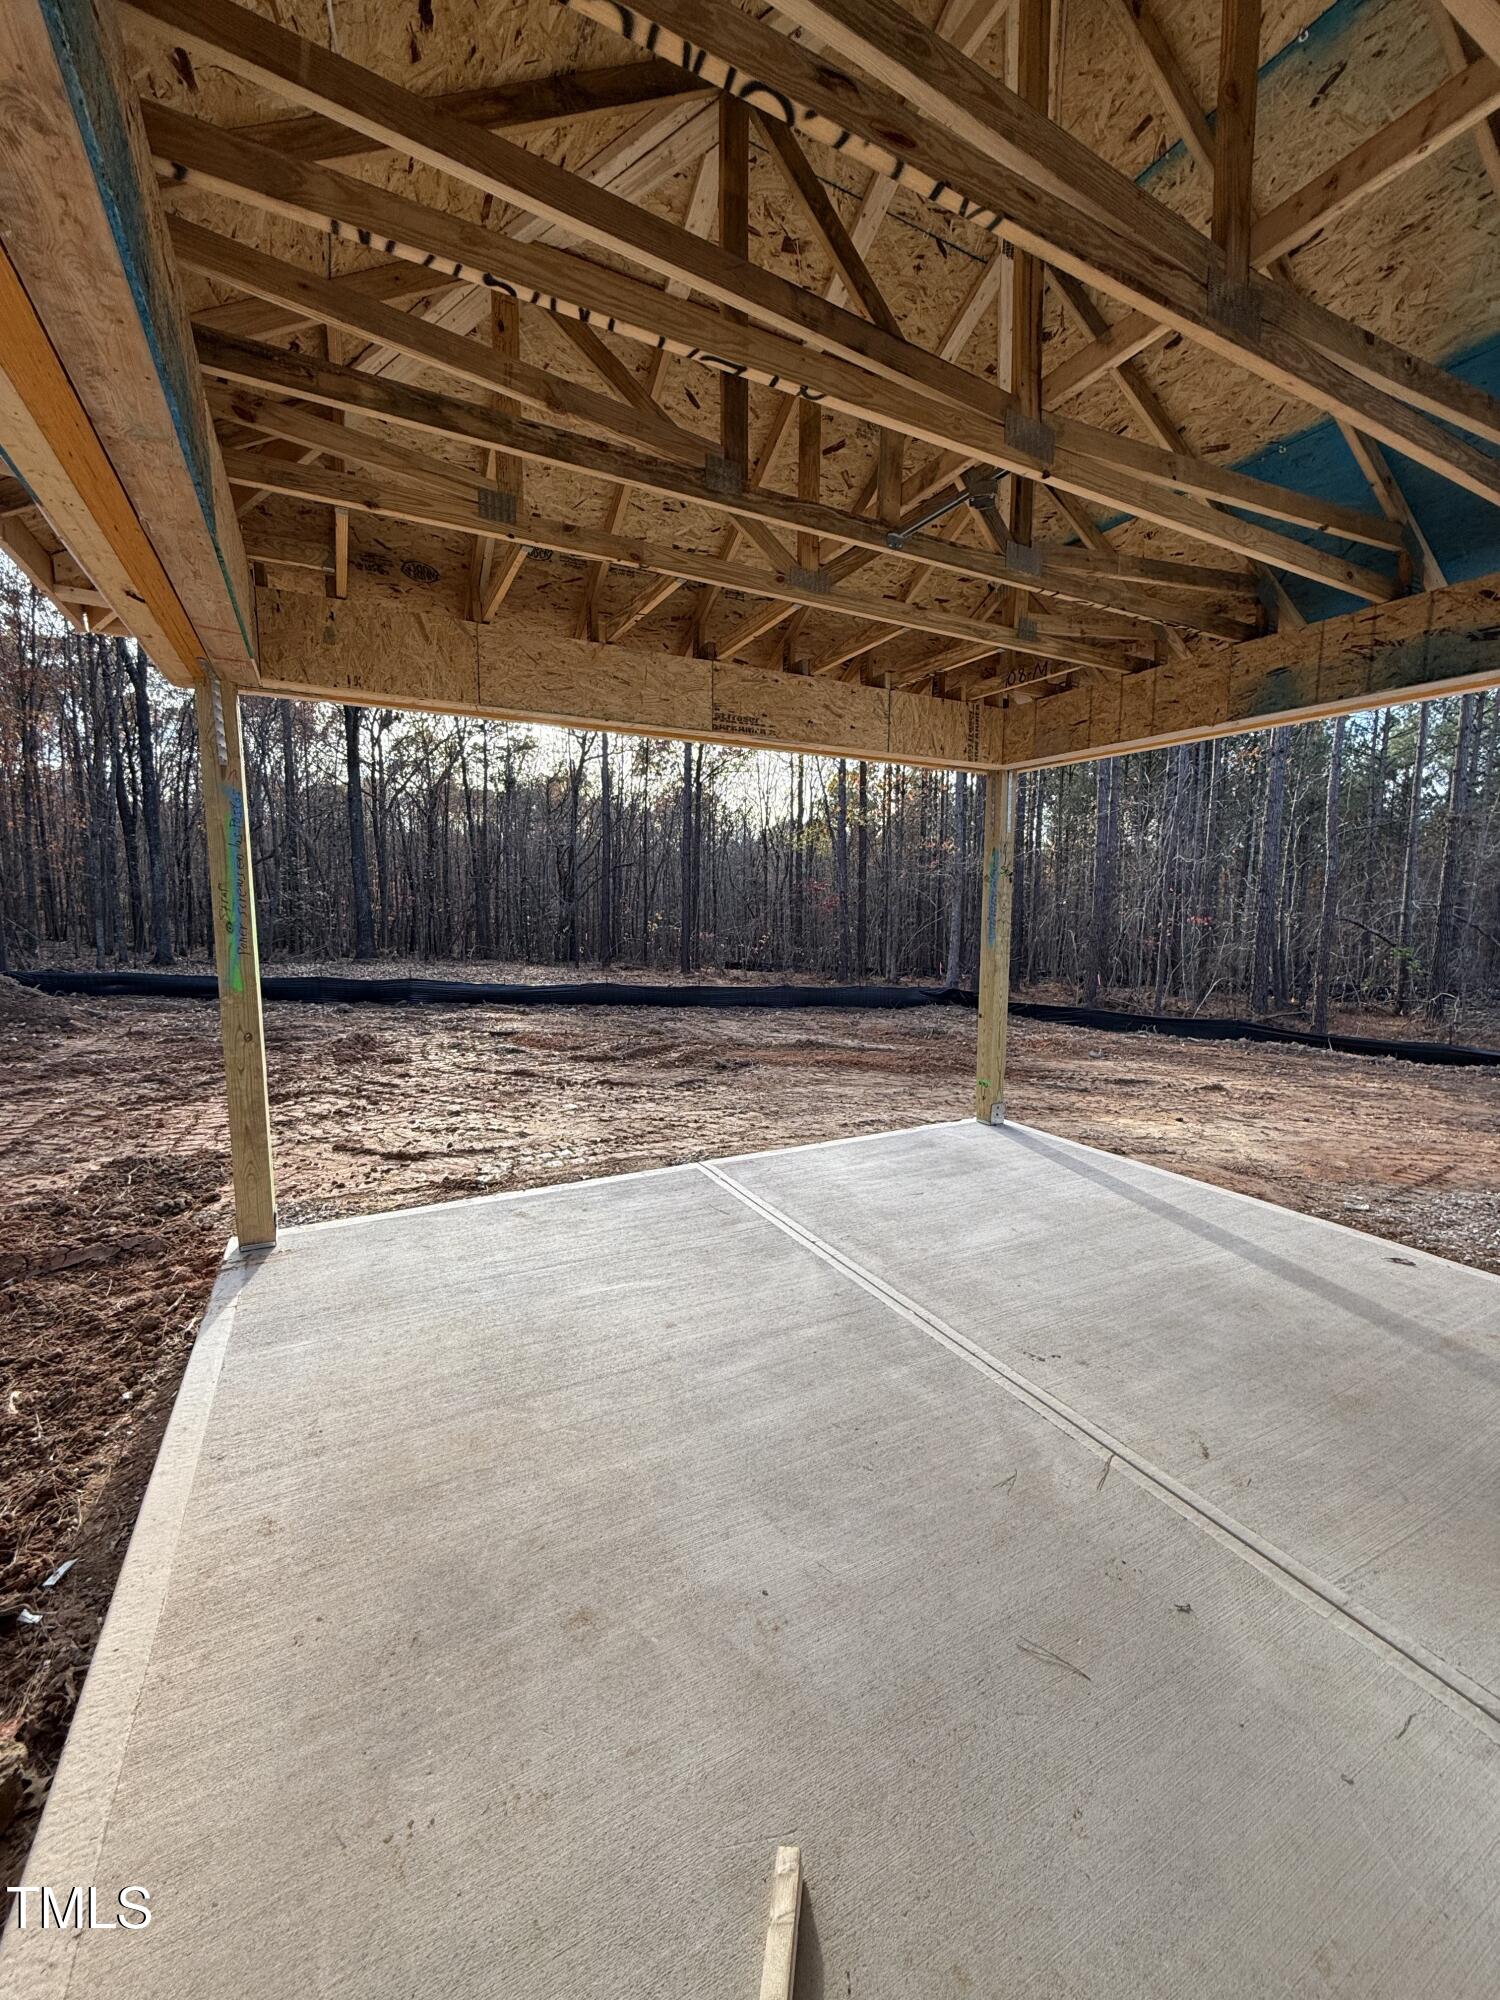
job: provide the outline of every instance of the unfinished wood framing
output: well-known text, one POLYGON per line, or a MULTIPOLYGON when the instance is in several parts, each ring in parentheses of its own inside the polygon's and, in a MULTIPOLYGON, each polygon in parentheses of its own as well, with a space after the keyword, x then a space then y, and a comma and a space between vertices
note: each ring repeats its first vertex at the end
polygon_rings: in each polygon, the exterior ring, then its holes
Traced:
MULTIPOLYGON (((239 297, 202 296, 189 400, 202 410, 199 368, 268 393, 253 412, 213 399, 229 457, 207 436, 209 484, 328 508, 327 550, 306 557, 342 598, 359 563, 360 513, 470 538, 472 618, 537 610, 526 548, 590 558, 570 629, 753 659, 768 673, 812 659, 824 673, 917 685, 922 641, 963 639, 969 653, 931 652, 931 675, 1008 717, 1194 663, 1206 644, 1253 639, 1255 578, 1287 626, 1300 616, 1286 579, 1328 586, 1378 605, 1400 598, 1411 547, 1427 585, 1440 576, 1384 457, 1391 446, 1477 495, 1500 500, 1500 470, 1471 440, 1500 440, 1500 406, 1379 330, 1318 305, 1276 260, 1332 227, 1493 114, 1500 81, 1473 20, 1451 11, 1479 51, 1257 216, 1253 204, 1261 9, 1256 0, 1219 0, 1221 98, 1211 123, 1150 0, 1117 0, 1114 15, 1214 189, 1214 231, 1204 234, 1063 128, 1071 27, 1049 0, 943 8, 935 35, 894 0, 798 0, 761 22, 718 0, 671 0, 627 14, 606 0, 563 0, 591 21, 598 66, 558 77, 494 75, 428 96, 364 63, 357 29, 330 49, 230 0, 123 0, 116 9, 154 66, 167 48, 200 63, 189 91, 155 66, 142 125, 106 31, 92 55, 126 143, 107 171, 125 182, 169 291, 174 259, 239 297), (1345 426, 1374 503, 1354 508, 1245 476, 1191 447, 1140 357, 1175 332, 1345 426), (942 340, 922 299, 877 272, 880 233, 914 225, 891 210, 896 173, 979 269, 942 340), (471 334, 477 305, 507 329, 539 305, 586 366, 558 369, 471 334), (244 238, 267 216, 356 245, 361 267, 320 272, 244 238), (815 400, 820 416, 798 420, 793 495, 779 415, 751 461, 752 384, 815 400), (1059 408, 1100 372, 1112 373, 1146 441, 1059 408), (1003 527, 949 535, 920 525, 935 498, 989 504, 1001 475, 1003 527), (1007 383, 982 373, 971 350, 1009 267, 1007 383), (1085 344, 1042 369, 1043 273, 1054 281, 1085 344), (1024 700, 1010 670, 971 672, 983 626, 993 654, 1042 658, 1049 693, 1024 700), (828 273, 819 291, 776 250, 771 216, 795 219, 828 273), (1128 572, 1161 537, 1204 574, 1197 590, 1128 572), (195 218, 160 217, 143 169, 146 152, 199 202, 195 218), (583 122, 601 143, 561 164, 533 141, 583 122), (681 219, 642 198, 687 165, 692 189, 681 219), (869 470, 816 479, 813 458, 853 443, 869 470), (417 163, 400 196, 368 175, 392 152, 417 163), (1211 577, 1207 549, 1253 567, 1233 596, 1211 577), (619 566, 665 569, 666 581, 621 602, 619 566), (347 422, 347 452, 324 447, 313 404, 347 422), (402 457, 385 424, 425 428, 429 449, 402 457), (638 510, 666 510, 667 533, 621 533, 638 510), (704 508, 732 519, 713 550, 698 543, 704 508), (1008 83, 983 66, 985 39, 1011 52, 1008 83), (864 178, 852 214, 831 165, 864 178), (1129 534, 1104 533, 1095 510, 1126 519, 1129 534), (874 596, 846 584, 864 566, 877 578, 874 596), (232 101, 204 76, 237 78, 232 101), (665 357, 682 361, 663 400, 665 357)), ((10 199, 46 209, 43 151, 22 147, 10 199)), ((12 34, 35 55, 59 0, 26 0, 12 34)), ((50 142, 81 177, 87 134, 50 142)), ((20 516, 45 557, 57 524, 20 516)))
POLYGON ((1383 63, 1350 30, 1313 78, 1261 0, 945 0, 786 0, 760 17, 729 0, 531 0, 449 24, 438 10, 396 60, 367 9, 312 17, 218 0, 16 0, 0 20, 0 73, 11 114, 0 182, 0 545, 76 627, 130 632, 198 700, 241 1242, 270 1243, 276 1229, 238 722, 241 693, 344 701, 970 770, 987 776, 977 1115, 1002 1117, 1016 772, 1500 682, 1500 578, 1488 577, 1500 492, 1500 401, 1446 363, 1500 326, 1489 204, 1500 197, 1500 9, 1490 0, 1369 1, 1383 63), (1284 443, 1328 417, 1328 447, 1353 459, 1284 485, 1265 475, 1284 443), (1438 478, 1460 530, 1424 511, 1403 460, 1438 478), (1142 87, 1183 154, 1140 132, 1142 87), (546 73, 560 27, 577 65, 546 73))
POLYGON ((246 802, 239 700, 235 687, 210 675, 197 681, 195 700, 227 1094, 237 1242, 242 1252, 269 1248, 276 1239, 276 1210, 252 859, 246 802))
POLYGON ((149 159, 113 8, 72 7, 63 0, 16 0, 0 11, 0 86, 6 107, 6 143, 0 150, 0 235, 7 275, 0 313, 0 363, 28 414, 21 418, 10 395, 0 418, 0 446, 46 509, 53 527, 131 630, 137 614, 149 628, 164 670, 185 679, 204 658, 237 681, 254 678, 249 575, 192 351, 186 308, 150 176, 149 159))

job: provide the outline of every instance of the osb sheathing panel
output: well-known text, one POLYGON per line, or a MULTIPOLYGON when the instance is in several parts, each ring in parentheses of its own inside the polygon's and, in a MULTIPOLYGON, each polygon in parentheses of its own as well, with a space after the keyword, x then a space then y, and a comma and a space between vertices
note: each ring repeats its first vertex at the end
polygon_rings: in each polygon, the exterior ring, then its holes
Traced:
MULTIPOLYGON (((1438 359, 1500 324, 1500 212, 1471 141, 1460 141, 1355 210, 1293 259, 1309 295, 1418 352, 1438 359)), ((1447 68, 1425 7, 1416 0, 1339 0, 1332 34, 1320 0, 1266 0, 1262 23, 1263 60, 1324 20, 1262 83, 1255 193, 1263 209, 1323 169, 1439 82, 1447 68)), ((425 94, 628 61, 626 44, 547 0, 500 6, 441 0, 408 8, 354 0, 265 0, 259 11, 425 94)), ((1132 176, 1162 161, 1148 181, 1152 194, 1202 227, 1209 211, 1207 176, 1175 145, 1179 135, 1148 76, 1114 0, 1057 0, 1065 8, 1059 116, 1073 134, 1132 176)), ((898 190, 867 260, 913 341, 935 348, 994 245, 990 238, 898 190)), ((1234 459, 1313 419, 1308 407, 1175 338, 1138 362, 1197 452, 1234 459)), ((286 107, 207 63, 196 68, 151 34, 131 42, 142 92, 218 124, 247 124, 285 113, 286 107)), ((754 259, 818 291, 832 275, 826 253, 753 130, 750 223, 754 259)), ((172 207, 307 268, 338 273, 371 261, 367 253, 238 204, 173 189, 172 207)), ((519 220, 461 182, 388 153, 368 152, 340 168, 500 230, 519 220)), ((1156 12, 1201 103, 1211 105, 1217 90, 1219 0, 1154 0, 1156 12)), ((875 432, 867 425, 824 411, 822 497, 848 506, 865 486, 875 462, 875 432)), ((726 519, 710 510, 633 495, 620 531, 706 552, 719 549, 726 519)), ((558 468, 526 467, 526 505, 547 516, 603 524, 612 498, 608 485, 558 468)), ((527 147, 582 171, 642 120, 624 112, 522 136, 527 147)), ((573 624, 586 567, 536 554, 524 565, 511 601, 573 624)), ((710 372, 673 360, 660 381, 662 406, 682 425, 710 434, 716 426, 718 387, 710 372)), ((542 312, 522 312, 522 353, 541 366, 598 389, 598 378, 542 312)), ((853 224, 866 176, 846 160, 815 146, 809 153, 844 221, 853 224)), ((1114 431, 1137 429, 1108 378, 1068 403, 1068 413, 1114 431)), ((640 199, 652 211, 682 222, 698 162, 686 158, 640 199)), ((676 644, 700 593, 688 585, 638 630, 641 642, 676 644)), ((925 601, 969 613, 985 600, 984 587, 942 574, 923 584, 925 601)), ((1122 549, 1192 556, 1204 550, 1173 533, 1133 524, 1117 538, 1122 549)), ((435 546, 425 531, 382 522, 356 529, 374 552, 435 546)), ((976 374, 995 379, 997 322, 991 308, 960 357, 976 374)), ((923 636, 886 643, 870 664, 890 672, 944 645, 923 636)), ((1053 366, 1082 340, 1048 295, 1046 365, 1053 366)), ((850 584, 862 593, 895 593, 910 571, 884 558, 850 584)), ((635 599, 644 579, 615 571, 599 599, 607 619, 635 599)), ((461 552, 423 565, 441 570, 443 600, 460 602, 468 553, 461 552)), ((795 424, 789 424, 766 483, 795 489, 795 424)), ((752 445, 759 440, 781 404, 774 391, 752 390, 752 445)), ((708 632, 722 639, 754 601, 725 594, 708 632)), ((815 612, 802 621, 802 642, 844 635, 848 621, 815 612)), ((479 467, 478 452, 411 435, 411 447, 479 467)), ((612 340, 614 353, 644 381, 652 355, 632 342, 612 340)), ((1040 539, 1072 535, 1053 503, 1038 501, 1040 539)), ((981 51, 988 68, 1004 71, 1004 24, 981 51)), ((453 379, 404 365, 405 377, 453 393, 453 379)), ((334 358, 353 359, 360 343, 333 335, 334 358)), ((226 295, 190 278, 195 306, 226 295)), ((930 462, 929 449, 908 447, 908 476, 930 462)), ((932 25, 938 0, 921 0, 910 11, 932 25)), ((742 542, 736 559, 756 566, 760 554, 742 542)))
POLYGON ((711 664, 638 648, 579 644, 561 638, 555 621, 509 610, 493 627, 471 626, 430 605, 390 605, 360 578, 352 578, 348 600, 319 602, 305 591, 272 587, 257 592, 263 671, 270 685, 321 696, 587 725, 785 745, 873 759, 992 766, 999 761, 1004 722, 997 712, 725 663, 711 664))
POLYGON ((1199 648, 1191 660, 1168 662, 1122 681, 1118 707, 1112 694, 1085 684, 1005 712, 1004 754, 1006 762, 1061 761, 1136 747, 1150 740, 1221 733, 1277 723, 1289 715, 1322 713, 1397 698, 1492 685, 1500 680, 1494 638, 1500 613, 1500 580, 1491 576, 1436 595, 1411 596, 1329 621, 1237 645, 1199 648))

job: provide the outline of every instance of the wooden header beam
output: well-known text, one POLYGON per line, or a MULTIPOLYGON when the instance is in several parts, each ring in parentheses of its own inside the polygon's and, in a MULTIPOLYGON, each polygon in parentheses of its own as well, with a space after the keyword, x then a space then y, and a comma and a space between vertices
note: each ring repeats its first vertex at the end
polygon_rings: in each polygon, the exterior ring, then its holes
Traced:
POLYGON ((975 771, 1055 765, 1500 684, 1500 575, 1233 646, 1209 646, 1132 674, 1105 676, 1001 710, 980 704, 563 637, 556 625, 530 615, 508 618, 503 628, 477 627, 446 613, 360 593, 336 604, 301 588, 259 591, 263 692, 537 723, 975 771))
POLYGON ((364 594, 351 576, 351 596, 340 603, 301 590, 266 588, 257 592, 263 693, 488 717, 516 722, 725 743, 937 768, 988 769, 999 764, 1004 722, 999 711, 965 703, 572 638, 556 624, 519 613, 497 627, 473 625, 444 612, 364 594))
POLYGON ((1005 710, 1001 763, 1023 767, 1061 764, 1500 685, 1500 574, 1231 646, 1199 648, 1136 674, 1069 689, 1005 710))

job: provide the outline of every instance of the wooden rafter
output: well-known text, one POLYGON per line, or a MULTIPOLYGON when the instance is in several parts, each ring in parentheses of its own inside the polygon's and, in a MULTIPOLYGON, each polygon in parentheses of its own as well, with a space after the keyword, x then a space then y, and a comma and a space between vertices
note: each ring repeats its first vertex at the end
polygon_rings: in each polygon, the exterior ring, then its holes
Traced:
MULTIPOLYGON (((744 102, 722 94, 718 100, 718 247, 739 264, 747 263, 749 250, 749 111, 744 102)), ((749 379, 734 370, 724 370, 720 380, 720 452, 731 483, 743 485, 749 464, 749 379)))
MULTIPOLYGON (((174 216, 169 225, 174 249, 185 266, 296 308, 304 320, 316 317, 331 326, 394 346, 425 364, 518 405, 688 462, 705 463, 707 446, 652 411, 585 389, 550 371, 499 354, 485 345, 424 321, 244 245, 174 216)), ((207 332, 221 323, 208 314, 197 325, 207 332)))
MULTIPOLYGON (((288 403, 259 393, 214 392, 212 400, 223 419, 317 450, 368 449, 387 454, 381 461, 403 471, 415 470, 404 446, 365 428, 335 431, 310 406, 377 417, 436 436, 477 444, 514 456, 591 472, 622 487, 636 487, 765 521, 792 532, 816 534, 844 548, 860 544, 869 555, 887 554, 883 531, 875 523, 819 502, 758 488, 725 495, 707 477, 691 479, 666 462, 651 462, 566 433, 554 432, 409 385, 378 381, 312 356, 294 356, 211 337, 201 349, 207 372, 256 390, 292 390, 300 400, 288 403)), ((1094 569, 1081 573, 1063 557, 1038 557, 1031 570, 1016 569, 997 553, 958 547, 940 537, 912 534, 902 550, 911 563, 990 583, 1012 583, 1137 618, 1175 617, 1191 627, 1228 636, 1242 636, 1253 615, 1248 597, 1225 589, 1216 574, 1176 604, 1163 604, 1136 582, 1094 569)), ((435 458, 423 462, 428 478, 469 493, 484 484, 464 466, 435 458)), ((254 459, 272 479, 273 461, 259 454, 254 459)))
MULTIPOLYGON (((490 538, 476 538, 470 569, 470 615, 481 624, 493 616, 518 577, 526 555, 525 545, 498 552, 490 538)), ((497 502, 519 512, 524 492, 524 463, 514 455, 486 447, 483 458, 486 475, 496 488, 497 502)), ((499 357, 515 363, 520 360, 520 314, 518 306, 497 296, 491 300, 490 345, 499 357)))
POLYGON ((755 111, 756 127, 777 161, 850 296, 870 320, 895 337, 902 337, 899 323, 827 193, 793 133, 785 123, 755 111))
MULTIPOLYGON (((523 245, 321 168, 305 168, 177 115, 156 110, 147 118, 165 160, 192 161, 189 175, 316 226, 377 231, 388 248, 417 262, 443 256, 453 274, 491 290, 499 282, 489 263, 499 255, 512 275, 503 283, 528 301, 597 318, 614 331, 704 362, 726 357, 749 376, 790 393, 803 388, 848 413, 955 451, 961 460, 1001 463, 1222 548, 1255 556, 1376 601, 1392 593, 1389 579, 1253 524, 1217 514, 1183 494, 1194 489, 1234 505, 1286 513, 1304 525, 1330 526, 1329 504, 1071 423, 1055 424, 1048 457, 1006 428, 1009 400, 996 387, 914 348, 925 371, 946 371, 942 397, 895 382, 759 325, 742 324, 694 299, 675 298, 632 276, 540 244, 523 245)), ((413 349, 419 341, 433 359, 431 336, 443 337, 448 355, 471 362, 475 344, 421 325, 362 298, 356 307, 322 293, 329 310, 348 316, 378 313, 389 338, 413 349)), ((1389 535, 1383 519, 1366 515, 1358 532, 1380 543, 1389 535)), ((299 276, 276 280, 280 291, 329 283, 299 276)), ((869 340, 888 339, 862 319, 844 315, 869 340)), ((221 270, 230 253, 217 251, 221 270)))
MULTIPOLYGON (((484 284, 497 249, 502 249, 511 284, 582 313, 605 316, 618 331, 695 356, 726 355, 748 378, 838 395, 827 379, 852 360, 862 388, 843 405, 885 427, 929 437, 1006 422, 1010 404, 1001 391, 766 272, 594 190, 583 191, 557 168, 545 199, 533 184, 540 163, 500 138, 437 122, 461 160, 477 150, 506 146, 504 173, 496 158, 461 171, 517 193, 512 181, 528 184, 527 199, 544 209, 568 204, 604 248, 628 243, 627 254, 761 319, 762 325, 735 326, 728 315, 689 301, 667 301, 650 286, 563 252, 502 240, 339 175, 271 159, 262 150, 159 110, 149 118, 162 157, 206 182, 326 226, 342 210, 349 226, 382 238, 398 254, 416 259, 448 258, 460 239, 476 251, 483 236, 483 266, 453 257, 454 274, 484 284), (871 373, 904 390, 893 400, 871 381, 871 373), (820 347, 779 337, 792 330, 820 347)), ((1161 494, 1191 486, 1237 505, 1256 505, 1256 482, 1245 482, 1238 497, 1222 490, 1232 476, 1202 464, 1169 464, 1161 453, 1129 454, 1112 435, 1070 424, 1062 426, 1049 464, 991 431, 978 453, 1095 497, 1103 480, 1115 482, 1102 503, 1142 512, 1127 488, 1138 474, 1158 488, 1149 517, 1223 546, 1224 529, 1161 494)), ((216 38, 235 40, 236 62, 261 78, 269 68, 284 81, 300 43, 220 2, 210 11, 216 38)), ((318 84, 298 84, 293 94, 335 95, 341 106, 361 93, 342 66, 330 82, 313 50, 307 58, 318 84)), ((404 143, 416 145, 423 101, 385 84, 399 102, 404 143)), ((1500 491, 1500 475, 1483 459, 1485 483, 1500 491)), ((1293 504, 1305 526, 1306 497, 1293 504)), ((397 107, 379 98, 394 125, 397 107)))
MULTIPOLYGON (((274 491, 336 507, 473 534, 681 578, 752 596, 764 596, 904 628, 1073 659, 1079 664, 1116 667, 1121 663, 1096 645, 1076 638, 1066 621, 1038 618, 1013 628, 932 609, 846 593, 791 568, 752 570, 697 552, 533 516, 512 524, 487 518, 479 502, 477 481, 458 467, 436 469, 361 432, 357 448, 361 459, 390 467, 377 474, 343 474, 315 464, 275 464, 247 452, 226 452, 225 465, 232 484, 268 484, 274 491)), ((311 419, 297 423, 305 436, 311 432, 311 419)), ((291 422, 267 412, 268 421, 291 422)))
MULTIPOLYGON (((1245 288, 1246 310, 1223 311, 1224 265, 1216 246, 927 30, 891 0, 788 0, 787 15, 868 73, 860 82, 721 0, 660 0, 647 15, 631 11, 628 30, 709 80, 770 83, 794 127, 902 180, 904 186, 1097 285, 1150 319, 1171 327, 1313 406, 1342 417, 1482 497, 1500 501, 1496 462, 1431 418, 1500 442, 1500 404, 1485 393, 1272 281, 1252 275, 1245 288), (711 40, 711 58, 690 35, 711 40), (899 133, 899 156, 886 142, 899 133)), ((565 4, 621 27, 605 0, 563 0, 565 4)))
MULTIPOLYGON (((517 132, 552 129, 591 116, 691 101, 705 95, 705 86, 696 85, 673 65, 648 59, 581 71, 444 93, 432 100, 446 114, 489 130, 517 132)), ((240 128, 245 135, 293 158, 319 162, 347 158, 382 149, 370 138, 316 112, 278 118, 240 128)))

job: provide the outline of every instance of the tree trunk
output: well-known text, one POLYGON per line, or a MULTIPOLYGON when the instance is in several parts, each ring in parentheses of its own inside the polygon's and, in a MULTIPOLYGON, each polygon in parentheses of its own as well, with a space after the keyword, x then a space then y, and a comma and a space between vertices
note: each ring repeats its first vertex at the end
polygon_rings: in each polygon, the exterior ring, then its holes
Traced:
POLYGON ((1333 952, 1337 927, 1340 878, 1340 809, 1346 718, 1342 713, 1335 719, 1330 749, 1325 806, 1325 857, 1313 996, 1313 1032, 1327 1034, 1333 952))
POLYGON ((1097 1004, 1104 981, 1104 973, 1112 943, 1118 819, 1116 810, 1117 780, 1116 760, 1107 757, 1096 764, 1095 831, 1092 901, 1081 1000, 1084 1005, 1097 1004))
POLYGON ((949 900, 947 948, 943 984, 951 989, 959 985, 962 963, 963 919, 966 897, 968 864, 967 845, 967 804, 968 784, 967 773, 961 769, 955 774, 954 807, 953 871, 949 900))
POLYGON ((1428 993, 1429 1008, 1436 1019, 1453 1012, 1456 1001, 1456 928, 1465 893, 1473 752, 1477 745, 1480 696, 1470 693, 1461 699, 1459 724, 1449 782, 1436 928, 1428 993))
POLYGON ((1395 1011, 1399 1016, 1407 1011, 1411 984, 1413 937, 1419 867, 1422 796, 1431 709, 1429 702, 1419 702, 1418 706, 1418 729, 1408 801, 1404 847, 1395 1000, 1395 1011))
POLYGON ((855 957, 859 979, 864 980, 868 970, 868 767, 862 759, 857 766, 856 887, 856 934, 855 957))
POLYGON ((343 708, 346 768, 346 804, 351 870, 356 958, 364 962, 375 957, 373 915, 365 830, 360 734, 363 711, 360 707, 346 704, 343 708))
POLYGON ((1263 1014, 1282 997, 1278 987, 1276 940, 1278 904, 1283 862, 1286 785, 1291 736, 1289 728, 1284 726, 1271 730, 1260 829, 1258 877, 1255 886, 1256 918, 1252 965, 1250 1004, 1253 1014, 1263 1014))
POLYGON ((692 904, 693 900, 693 747, 689 741, 683 744, 683 758, 681 787, 679 968, 684 975, 693 970, 692 904))
POLYGON ((122 649, 134 692, 137 752, 140 775, 141 819, 146 849, 150 924, 154 964, 163 968, 174 962, 169 893, 162 828, 160 793, 156 765, 155 732, 148 685, 149 666, 145 655, 137 645, 122 649))
POLYGON ((608 732, 600 737, 600 795, 599 906, 597 956, 601 964, 610 965, 615 954, 614 875, 614 840, 612 779, 608 732))
POLYGON ((849 877, 847 760, 839 759, 837 771, 836 884, 838 937, 837 952, 837 977, 842 984, 849 981, 851 943, 849 877))

